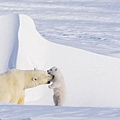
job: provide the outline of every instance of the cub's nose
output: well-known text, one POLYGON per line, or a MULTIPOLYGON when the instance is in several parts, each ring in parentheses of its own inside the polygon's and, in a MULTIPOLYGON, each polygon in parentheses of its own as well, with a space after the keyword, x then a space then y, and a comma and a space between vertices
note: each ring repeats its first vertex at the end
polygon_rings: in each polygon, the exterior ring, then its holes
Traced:
POLYGON ((50 74, 50 71, 48 70, 47 69, 47 73, 50 74))

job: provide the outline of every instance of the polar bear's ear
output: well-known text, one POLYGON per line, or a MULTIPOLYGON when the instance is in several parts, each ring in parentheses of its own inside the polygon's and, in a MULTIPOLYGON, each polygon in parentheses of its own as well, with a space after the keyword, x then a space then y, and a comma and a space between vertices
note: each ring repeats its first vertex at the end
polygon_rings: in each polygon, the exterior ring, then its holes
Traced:
POLYGON ((34 70, 38 70, 38 66, 34 64, 34 70))
POLYGON ((34 68, 34 70, 37 70, 37 68, 34 68))
POLYGON ((32 80, 35 81, 37 80, 37 77, 33 77, 32 80))

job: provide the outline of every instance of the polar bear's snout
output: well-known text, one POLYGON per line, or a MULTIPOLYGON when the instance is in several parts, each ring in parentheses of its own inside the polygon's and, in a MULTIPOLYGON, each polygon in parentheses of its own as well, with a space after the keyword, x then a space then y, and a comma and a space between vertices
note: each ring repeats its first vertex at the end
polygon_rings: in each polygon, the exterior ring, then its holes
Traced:
POLYGON ((54 75, 51 74, 47 72, 47 74, 48 74, 50 78, 48 82, 47 81, 47 85, 48 83, 49 85, 54 78, 54 75))
POLYGON ((46 83, 48 84, 52 83, 51 82, 54 78, 53 74, 52 76, 51 74, 52 78, 51 80, 46 83))
POLYGON ((51 76, 51 80, 46 83, 49 84, 50 84, 53 79, 54 79, 54 75, 47 73, 51 76))

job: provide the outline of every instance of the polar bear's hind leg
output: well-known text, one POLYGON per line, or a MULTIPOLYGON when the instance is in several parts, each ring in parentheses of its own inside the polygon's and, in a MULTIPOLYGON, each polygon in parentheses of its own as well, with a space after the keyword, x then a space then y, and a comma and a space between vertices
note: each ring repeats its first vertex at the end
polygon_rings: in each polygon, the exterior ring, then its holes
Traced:
POLYGON ((19 99, 17 104, 24 104, 24 96, 19 99))

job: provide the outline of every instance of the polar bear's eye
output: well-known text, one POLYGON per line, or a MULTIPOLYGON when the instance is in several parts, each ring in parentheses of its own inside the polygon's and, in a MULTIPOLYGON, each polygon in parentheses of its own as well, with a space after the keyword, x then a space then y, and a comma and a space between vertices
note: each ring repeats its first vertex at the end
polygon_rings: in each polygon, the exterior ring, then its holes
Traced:
POLYGON ((36 81, 37 79, 37 77, 33 77, 33 79, 31 80, 36 81))

